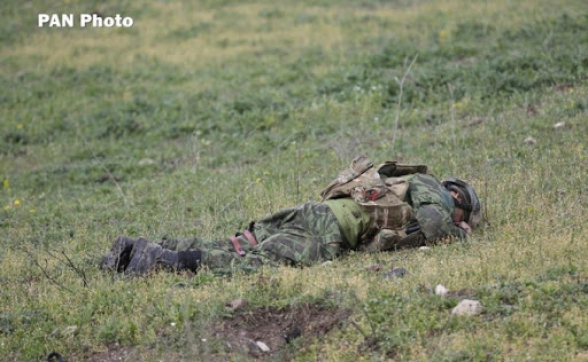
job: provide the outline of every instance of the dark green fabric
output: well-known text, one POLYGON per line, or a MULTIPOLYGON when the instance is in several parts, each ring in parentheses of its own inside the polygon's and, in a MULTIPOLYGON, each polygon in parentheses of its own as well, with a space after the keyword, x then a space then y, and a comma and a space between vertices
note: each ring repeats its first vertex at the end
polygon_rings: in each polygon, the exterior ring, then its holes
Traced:
POLYGON ((350 198, 342 198, 329 200, 324 202, 332 211, 339 222, 349 248, 356 248, 360 237, 365 233, 370 225, 370 215, 356 202, 350 198))

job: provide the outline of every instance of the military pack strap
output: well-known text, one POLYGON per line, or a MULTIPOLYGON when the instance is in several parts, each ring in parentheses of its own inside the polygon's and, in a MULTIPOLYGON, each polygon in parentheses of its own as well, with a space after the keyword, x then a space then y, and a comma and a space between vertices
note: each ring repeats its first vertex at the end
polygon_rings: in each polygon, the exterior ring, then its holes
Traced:
POLYGON ((250 246, 254 247, 258 244, 256 239, 254 235, 248 230, 246 230, 242 233, 238 233, 234 236, 231 236, 230 239, 233 245, 235 252, 241 256, 244 256, 246 253, 242 248, 239 241, 238 236, 244 235, 248 242, 252 245, 250 246))
POLYGON ((248 240, 250 244, 254 247, 258 244, 257 243, 255 236, 248 230, 245 230, 243 233, 243 234, 248 240))
POLYGON ((243 256, 246 254, 245 251, 242 250, 238 239, 236 236, 231 236, 230 239, 233 245, 233 247, 235 251, 238 255, 243 256))
POLYGON ((400 164, 395 161, 386 161, 376 167, 379 174, 383 177, 399 177, 419 173, 433 175, 426 165, 410 165, 400 164))

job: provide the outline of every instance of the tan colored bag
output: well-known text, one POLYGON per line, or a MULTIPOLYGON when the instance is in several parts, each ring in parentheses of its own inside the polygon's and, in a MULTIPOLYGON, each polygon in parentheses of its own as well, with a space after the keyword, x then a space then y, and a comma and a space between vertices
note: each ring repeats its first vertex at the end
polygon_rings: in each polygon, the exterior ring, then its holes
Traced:
POLYGON ((394 161, 388 161, 375 167, 366 156, 358 156, 352 162, 348 169, 344 171, 320 193, 324 200, 346 197, 351 197, 370 214, 372 224, 368 233, 361 239, 372 238, 380 229, 404 230, 413 218, 412 208, 405 201, 408 188, 408 182, 402 176, 418 173, 430 174, 426 165, 401 165, 394 161))

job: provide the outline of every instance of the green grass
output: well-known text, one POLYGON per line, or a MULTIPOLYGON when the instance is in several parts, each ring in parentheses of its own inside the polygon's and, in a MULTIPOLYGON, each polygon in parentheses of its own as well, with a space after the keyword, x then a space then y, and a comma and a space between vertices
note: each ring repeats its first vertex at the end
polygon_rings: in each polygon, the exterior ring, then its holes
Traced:
POLYGON ((108 351, 125 351, 129 360, 244 359, 240 354, 224 356, 210 328, 225 315, 224 302, 237 298, 248 298, 252 308, 278 307, 318 300, 350 309, 357 329, 349 321, 322 337, 308 339, 287 352, 290 360, 386 360, 413 361, 588 360, 587 278, 588 150, 588 6, 580 0, 465 1, 306 0, 302 2, 240 1, 206 1, 185 4, 163 1, 32 1, 9 1, 0 6, 0 200, 0 355, 11 361, 39 360, 55 349, 72 360, 89 360, 108 351), (470 180, 482 196, 487 222, 465 243, 435 246, 428 254, 414 250, 374 255, 352 253, 326 266, 262 271, 273 282, 263 283, 260 274, 214 277, 205 271, 193 277, 166 273, 131 280, 101 273, 98 259, 117 235, 222 238, 247 225, 249 221, 290 205, 317 199, 319 191, 359 153, 376 160, 398 159, 408 163, 426 163, 439 176, 454 175, 470 180), (78 13, 95 11, 134 17, 132 29, 40 29, 35 26, 38 12, 78 13), (460 297, 441 299, 429 291, 440 283, 454 291, 463 290, 483 304, 483 315, 468 319, 449 317, 460 297), (374 263, 405 267, 410 273, 401 280, 384 280, 382 274, 365 270, 374 263), (398 109, 401 79, 413 57, 418 56, 403 88, 402 108, 398 109), (537 144, 523 142, 530 135, 537 144))

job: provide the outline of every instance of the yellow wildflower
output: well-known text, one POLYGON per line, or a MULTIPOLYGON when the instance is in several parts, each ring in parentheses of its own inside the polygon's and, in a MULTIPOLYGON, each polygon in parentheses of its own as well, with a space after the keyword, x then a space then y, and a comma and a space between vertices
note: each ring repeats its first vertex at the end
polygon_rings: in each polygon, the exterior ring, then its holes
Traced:
POLYGON ((443 29, 444 30, 439 31, 438 37, 439 43, 442 43, 446 41, 447 39, 448 34, 447 30, 443 29))
POLYGON ((21 124, 17 124, 16 128, 19 130, 23 128, 23 125, 21 124))
POLYGON ((18 199, 17 199, 14 201, 14 205, 17 206, 21 204, 21 201, 18 199))
POLYGON ((9 181, 8 179, 4 179, 2 183, 4 189, 5 187, 5 189, 9 188, 9 181))
POLYGON ((456 102, 452 103, 452 108, 457 110, 465 108, 469 105, 469 98, 465 98, 465 97, 460 100, 456 102))

